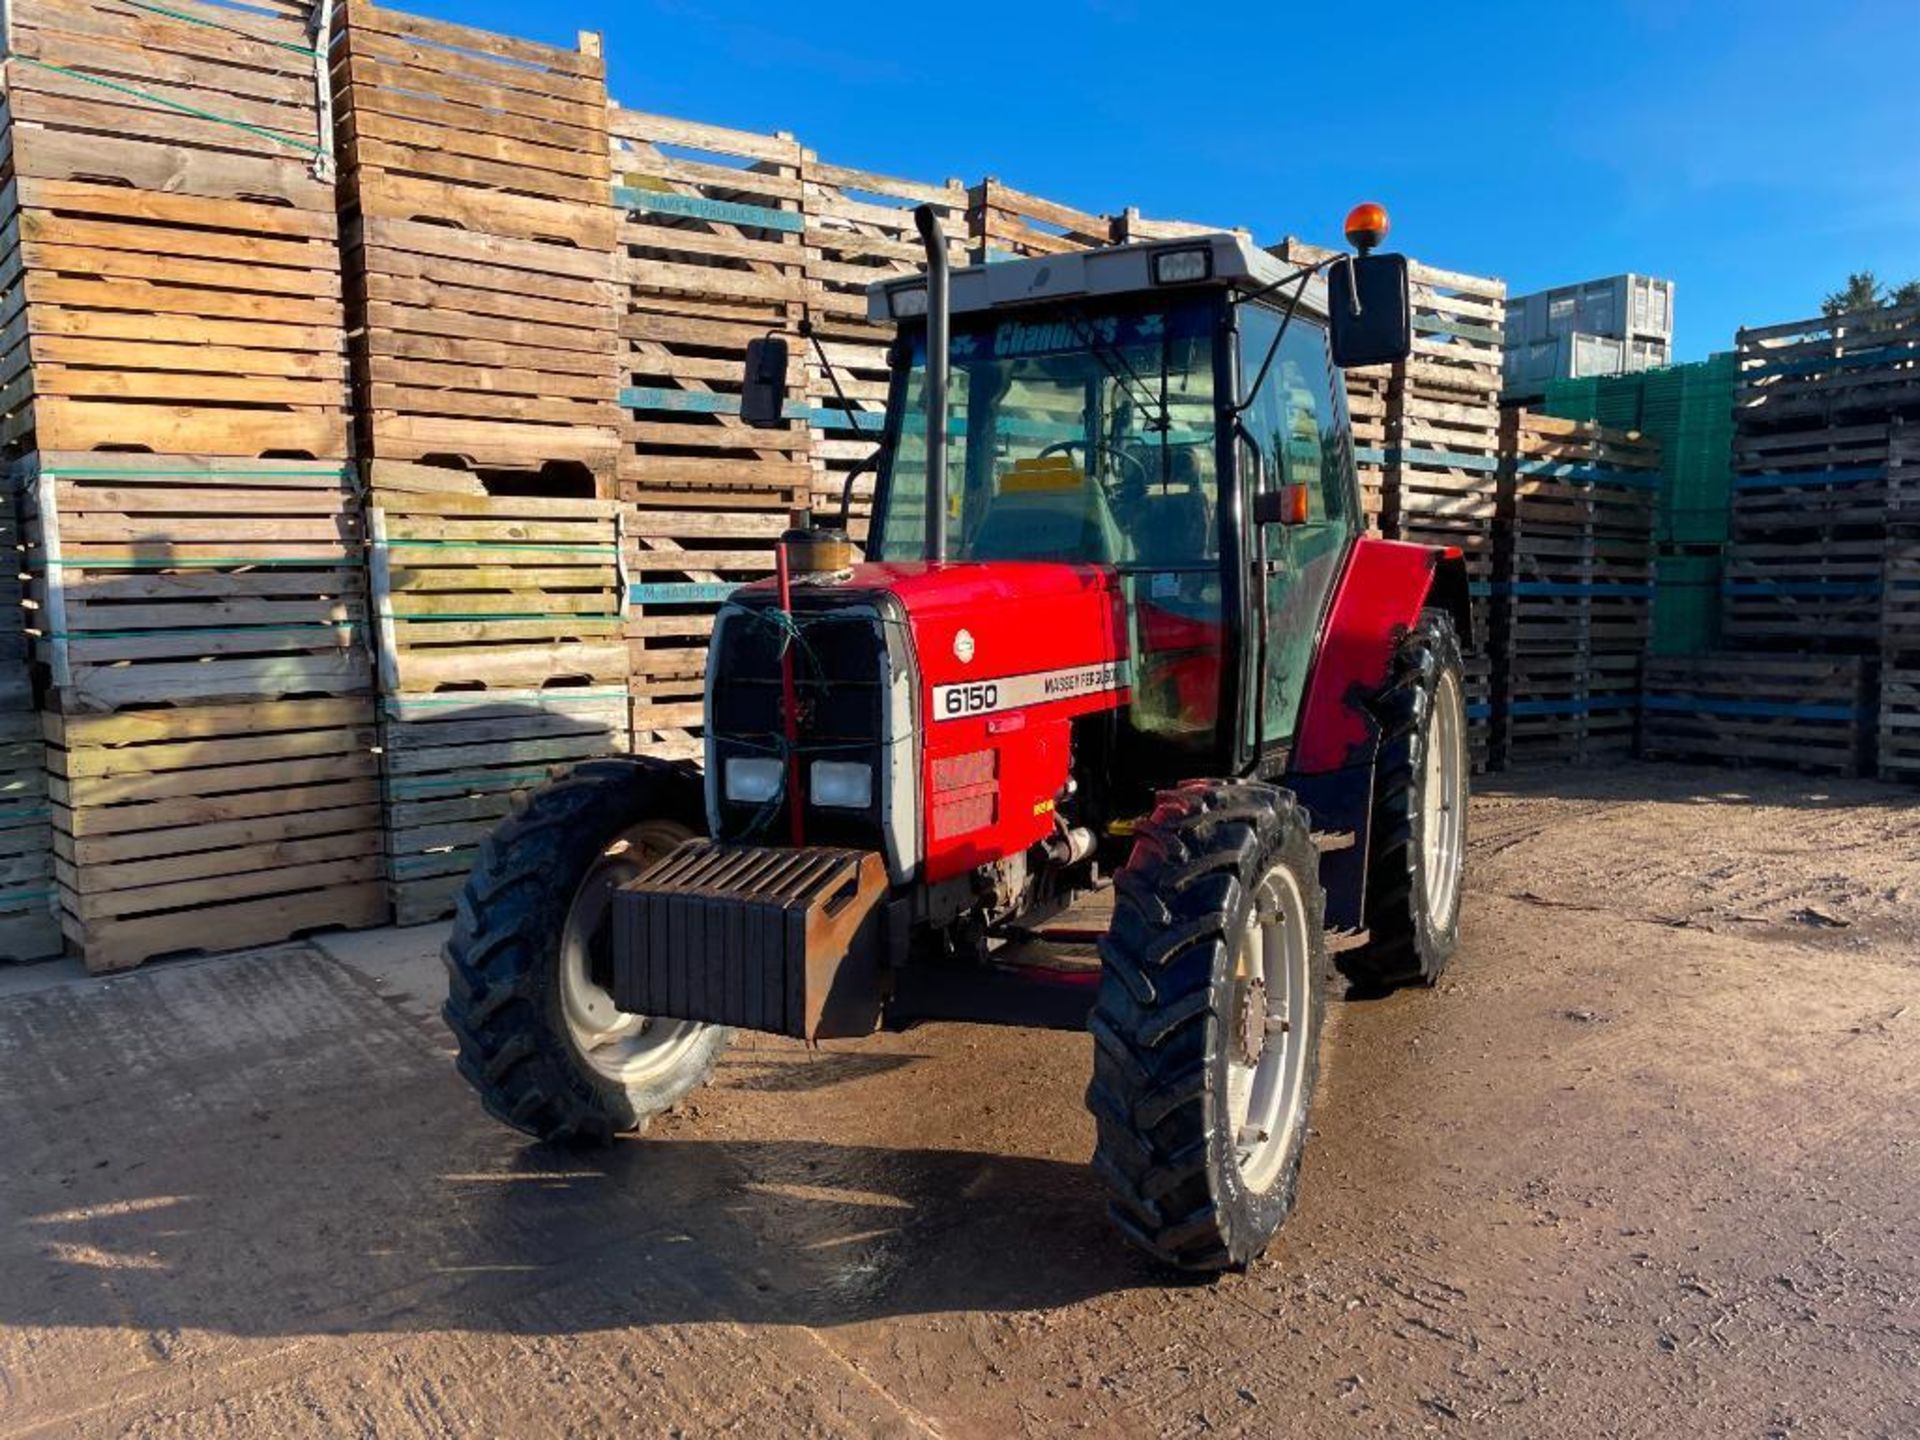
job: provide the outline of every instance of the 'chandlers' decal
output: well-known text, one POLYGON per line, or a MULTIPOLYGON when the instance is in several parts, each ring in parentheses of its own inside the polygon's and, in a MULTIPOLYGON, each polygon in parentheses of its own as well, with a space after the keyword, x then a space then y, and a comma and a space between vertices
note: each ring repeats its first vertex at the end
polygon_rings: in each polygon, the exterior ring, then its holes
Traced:
POLYGON ((937 686, 933 694, 933 714, 936 721, 971 717, 1127 688, 1131 682, 1128 662, 1116 661, 1059 670, 937 686))

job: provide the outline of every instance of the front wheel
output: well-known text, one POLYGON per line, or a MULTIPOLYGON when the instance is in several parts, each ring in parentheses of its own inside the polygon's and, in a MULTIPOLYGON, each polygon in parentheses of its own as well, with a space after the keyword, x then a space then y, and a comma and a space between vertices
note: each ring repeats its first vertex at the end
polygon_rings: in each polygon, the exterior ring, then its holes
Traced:
POLYGON ((1109 1188, 1111 1216, 1133 1241, 1166 1263, 1200 1272, 1243 1267, 1260 1254, 1293 1206, 1318 1066, 1327 978, 1323 894, 1306 816, 1289 792, 1256 782, 1194 781, 1162 794, 1116 881, 1114 918, 1101 948, 1104 975, 1090 1025, 1096 1041, 1094 1074, 1087 1098, 1098 1125, 1094 1166, 1109 1188))
POLYGON ((1362 990, 1382 990, 1409 982, 1436 983, 1458 943, 1464 871, 1469 775, 1463 663, 1456 630, 1445 611, 1425 610, 1398 648, 1388 685, 1374 705, 1382 733, 1375 780, 1366 894, 1367 945, 1340 957, 1347 977, 1362 990))
POLYGON ((608 918, 613 891, 705 827, 699 780, 689 772, 653 760, 613 758, 588 762, 541 788, 487 839, 459 900, 454 930, 443 952, 451 982, 443 1013, 459 1044, 457 1065, 491 1115, 537 1138, 562 1143, 607 1143, 618 1133, 633 1132, 708 1078, 733 1032, 723 1027, 631 1015, 618 1009, 612 1000, 608 918))

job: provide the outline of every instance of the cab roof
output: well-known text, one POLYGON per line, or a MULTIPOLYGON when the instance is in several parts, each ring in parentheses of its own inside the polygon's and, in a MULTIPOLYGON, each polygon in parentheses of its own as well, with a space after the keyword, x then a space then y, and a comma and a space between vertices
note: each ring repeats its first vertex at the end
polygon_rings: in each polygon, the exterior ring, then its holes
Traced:
MULTIPOLYGON (((1240 234, 1221 232, 1024 259, 1001 260, 954 269, 950 277, 950 308, 953 315, 1005 308, 1042 305, 1063 300, 1226 287, 1245 292, 1265 287, 1299 274, 1300 267, 1275 258, 1240 234), (1204 250, 1208 253, 1207 275, 1199 280, 1159 284, 1154 281, 1154 256, 1179 252, 1188 253, 1204 250)), ((893 295, 926 289, 924 272, 877 282, 868 287, 868 319, 877 324, 895 320, 893 295)), ((1324 317, 1326 310, 1325 281, 1317 274, 1309 282, 1300 302, 1303 311, 1324 317)))

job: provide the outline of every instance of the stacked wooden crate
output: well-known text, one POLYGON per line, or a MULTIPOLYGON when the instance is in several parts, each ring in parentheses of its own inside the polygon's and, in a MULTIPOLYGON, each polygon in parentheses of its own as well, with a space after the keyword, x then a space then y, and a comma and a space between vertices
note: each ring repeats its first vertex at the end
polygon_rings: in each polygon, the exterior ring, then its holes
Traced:
POLYGON ((21 532, 17 494, 11 483, 0 485, 0 643, 0 962, 41 959, 60 953, 64 943, 56 913, 53 873, 52 831, 47 797, 46 750, 35 708, 24 625, 21 532))
POLYGON ((1514 410, 1504 416, 1492 632, 1495 681, 1494 763, 1503 766, 1547 760, 1580 763, 1628 755, 1633 749, 1644 655, 1651 624, 1660 455, 1657 442, 1592 424, 1514 410))
POLYGON ((1886 524, 1889 422, 1920 410, 1920 306, 1805 320, 1740 331, 1737 348, 1735 475, 1724 587, 1723 637, 1741 648, 1842 650, 1866 655, 1878 650, 1886 524))
POLYGON ((162 951, 266 942, 315 925, 376 923, 385 916, 357 492, 347 468, 348 410, 330 123, 312 6, 188 0, 157 7, 124 0, 27 0, 12 6, 6 119, 4 432, 23 493, 31 633, 46 673, 44 735, 60 924, 93 968, 119 968, 162 951))
POLYGON ((18 467, 28 494, 27 556, 38 658, 48 667, 48 713, 44 714, 62 925, 93 969, 117 969, 165 951, 262 943, 314 926, 379 924, 385 916, 360 522, 351 468, 342 460, 259 460, 118 453, 37 452, 18 467))
POLYGON ((0 437, 11 453, 111 448, 235 456, 269 453, 344 456, 346 409, 330 143, 316 89, 314 41, 302 6, 242 7, 201 0, 160 7, 119 0, 19 0, 11 6, 5 111, 8 182, 0 196, 5 215, 4 328, 0 342, 0 437))
POLYGON ((1886 531, 1888 426, 1883 416, 1861 423, 1768 429, 1743 424, 1735 444, 1736 467, 1722 597, 1721 634, 1734 647, 1788 651, 1823 648, 1865 653, 1878 647, 1886 531))
POLYGON ((1069 253, 1112 244, 1113 222, 1109 217, 1096 215, 1011 188, 990 176, 968 191, 968 237, 973 261, 981 262, 1069 253))
POLYGON ((867 320, 866 286, 890 276, 921 269, 925 253, 912 216, 918 204, 934 205, 949 241, 949 262, 965 264, 967 191, 960 181, 925 184, 823 163, 809 150, 803 157, 805 242, 808 283, 807 310, 814 335, 806 348, 806 395, 812 439, 814 513, 836 525, 845 502, 855 539, 863 539, 871 507, 874 479, 872 464, 884 416, 892 326, 875 326, 867 320))
POLYGON ((611 124, 620 244, 623 440, 618 473, 632 583, 628 630, 633 678, 635 745, 667 757, 697 754, 706 642, 716 604, 736 585, 771 571, 774 543, 812 496, 811 436, 803 403, 796 403, 784 428, 748 427, 738 414, 742 360, 747 342, 771 331, 788 335, 790 394, 802 392, 808 358, 797 337, 807 298, 800 146, 788 136, 758 135, 616 109, 611 124))
POLYGON ((1737 653, 1650 657, 1647 662, 1641 752, 1649 757, 1787 766, 1815 773, 1858 775, 1868 761, 1871 708, 1867 697, 1872 682, 1865 658, 1855 655, 1737 653))
MULTIPOLYGON (((1505 282, 1410 261, 1409 274, 1415 341, 1410 358, 1389 366, 1363 367, 1345 372, 1356 468, 1370 529, 1394 539, 1460 548, 1466 563, 1474 606, 1473 634, 1461 637, 1466 653, 1470 746, 1476 766, 1484 769, 1489 760, 1493 711, 1493 663, 1488 650, 1495 549, 1501 426, 1499 399, 1505 282)), ((1305 265, 1329 260, 1335 252, 1289 237, 1270 251, 1285 262, 1305 265)))
POLYGON ((1882 779, 1920 783, 1920 420, 1897 425, 1890 436, 1888 546, 1883 599, 1877 769, 1882 779))
POLYGON ((526 791, 578 760, 628 749, 628 693, 618 506, 611 500, 500 496, 458 470, 377 461, 370 464, 373 598, 378 613, 388 869, 396 918, 408 925, 449 915, 480 841, 526 791))
POLYGON ((436 461, 516 474, 511 488, 611 496, 619 444, 613 365, 618 339, 604 72, 596 36, 583 36, 579 51, 534 44, 349 0, 339 13, 331 59, 342 171, 340 184, 364 459, 436 461))

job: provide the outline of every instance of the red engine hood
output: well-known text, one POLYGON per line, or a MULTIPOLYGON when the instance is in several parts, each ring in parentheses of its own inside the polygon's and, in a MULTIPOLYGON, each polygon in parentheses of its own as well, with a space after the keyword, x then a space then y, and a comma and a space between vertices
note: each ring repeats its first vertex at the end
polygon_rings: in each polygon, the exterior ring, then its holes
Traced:
POLYGON ((997 561, 932 565, 922 562, 857 565, 847 588, 888 591, 904 609, 922 682, 920 715, 927 879, 940 880, 1019 851, 1043 839, 1054 827, 1054 804, 1067 779, 1072 751, 1070 729, 1074 717, 1124 704, 1128 696, 1127 635, 1118 576, 1097 566, 997 561))
POLYGON ((948 611, 993 607, 999 604, 1041 602, 1091 594, 1117 594, 1117 576, 1099 567, 1043 562, 965 562, 938 564, 915 561, 861 564, 854 568, 852 585, 886 588, 896 595, 914 618, 943 616, 948 611))

